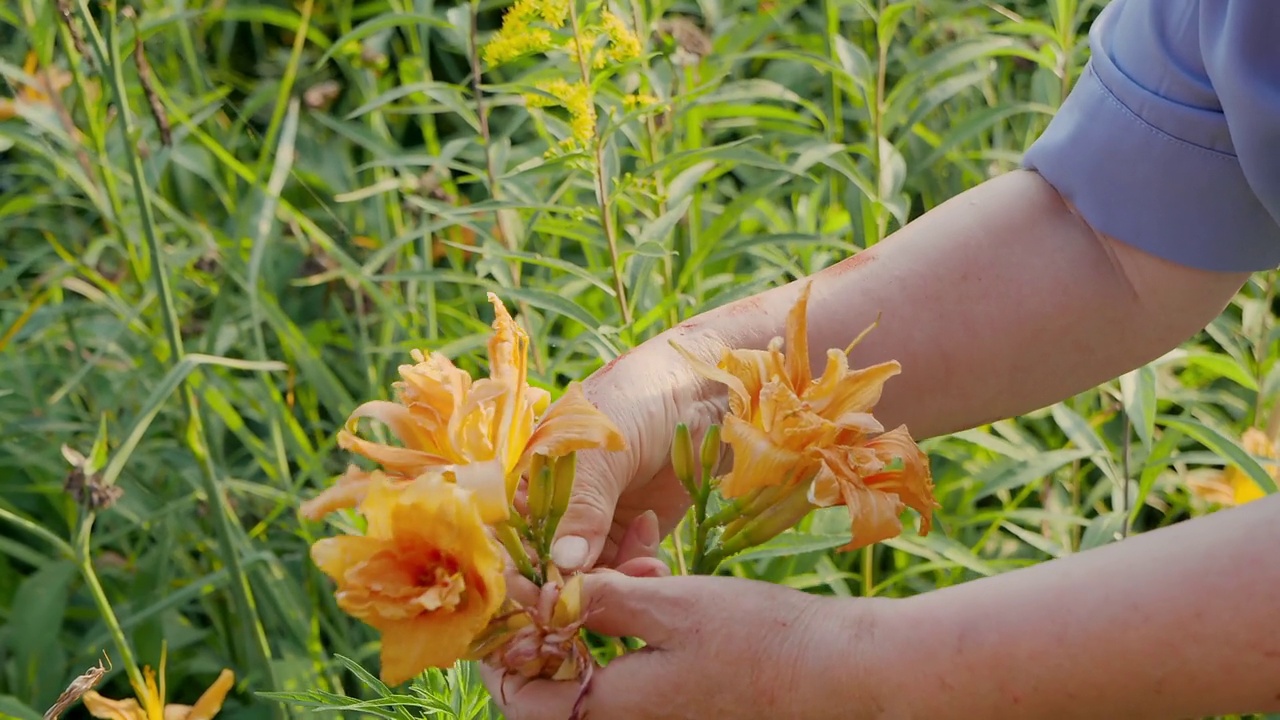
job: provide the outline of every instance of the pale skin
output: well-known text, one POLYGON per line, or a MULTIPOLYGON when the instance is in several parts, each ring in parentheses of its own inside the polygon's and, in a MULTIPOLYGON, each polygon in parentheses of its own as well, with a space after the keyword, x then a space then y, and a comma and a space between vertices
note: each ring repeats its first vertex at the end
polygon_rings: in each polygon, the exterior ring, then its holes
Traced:
MULTIPOLYGON (((594 614, 589 626, 609 635, 642 637, 651 648, 598 670, 586 706, 590 717, 629 720, 647 718, 1177 718, 1280 709, 1280 614, 1272 610, 1280 576, 1272 551, 1280 542, 1280 498, 1271 497, 1070 557, 906 599, 833 599, 735 578, 670 577, 652 554, 659 538, 676 524, 689 503, 666 462, 673 426, 683 420, 699 432, 724 412, 724 389, 696 378, 668 345, 670 339, 712 361, 724 347, 760 348, 779 335, 800 286, 793 283, 696 317, 641 346, 587 380, 588 395, 624 431, 630 448, 626 452, 583 454, 575 501, 561 525, 554 560, 567 569, 618 568, 589 573, 585 591, 594 614)), ((876 413, 887 428, 904 422, 918 439, 935 436, 1036 410, 1118 376, 1173 349, 1220 314, 1249 274, 1199 271, 1162 260, 1093 231, 1037 173, 1018 171, 995 178, 939 206, 878 246, 812 277, 808 335, 816 365, 825 362, 822 349, 845 346, 881 314, 881 323, 850 357, 855 366, 896 358, 904 372, 889 382, 876 413)), ((566 683, 513 681, 488 673, 485 679, 512 720, 566 719, 575 689, 566 683)))

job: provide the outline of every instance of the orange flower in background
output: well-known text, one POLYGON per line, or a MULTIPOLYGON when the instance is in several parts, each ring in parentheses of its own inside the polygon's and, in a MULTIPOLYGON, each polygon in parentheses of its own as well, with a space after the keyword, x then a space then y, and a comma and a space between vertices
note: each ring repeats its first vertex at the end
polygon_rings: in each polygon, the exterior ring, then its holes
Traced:
POLYGON ((359 507, 368 524, 366 536, 347 535, 319 540, 312 546, 311 557, 320 569, 337 583, 336 600, 340 608, 381 632, 381 677, 386 683, 396 686, 430 667, 447 668, 466 655, 472 643, 501 606, 505 597, 504 561, 483 520, 471 492, 445 480, 439 473, 430 473, 410 482, 395 483, 380 473, 373 473, 374 479, 359 507))
POLYGON ((766 350, 726 350, 716 367, 703 362, 677 348, 701 374, 729 387, 729 413, 724 419, 723 439, 734 451, 733 469, 721 479, 720 492, 727 498, 736 498, 763 487, 806 482, 821 465, 820 449, 854 444, 884 429, 871 414, 886 381, 901 371, 895 360, 851 371, 846 355, 852 348, 828 351, 825 372, 817 379, 812 378, 807 340, 807 304, 811 286, 805 285, 787 320, 785 350, 782 338, 773 339, 766 350))
POLYGON ((921 514, 920 535, 927 535, 932 526, 931 510, 938 506, 933 496, 933 487, 928 460, 904 427, 898 427, 860 445, 821 449, 822 463, 808 493, 808 501, 817 507, 846 506, 851 518, 852 540, 839 550, 854 550, 897 536, 903 530, 899 515, 909 506, 921 514))
MULTIPOLYGON (((570 383, 561 399, 548 409, 550 394, 527 384, 528 337, 492 292, 488 296, 495 309, 494 332, 488 343, 490 377, 475 380, 442 355, 413 351, 414 365, 401 365, 396 402, 376 401, 364 403, 353 412, 337 439, 340 446, 379 464, 388 475, 407 481, 427 471, 444 472, 447 478, 474 492, 486 522, 505 520, 519 480, 534 454, 557 458, 579 450, 598 448, 617 451, 626 445, 616 426, 587 400, 579 383, 570 383), (372 418, 386 425, 400 442, 398 447, 359 438, 352 430, 359 418, 372 418)), ((303 515, 312 519, 358 504, 371 483, 366 472, 353 467, 334 485, 303 506, 303 515)))
MULTIPOLYGON (((1266 496, 1266 492, 1247 474, 1234 465, 1230 463, 1220 471, 1207 472, 1208 477, 1189 477, 1186 482, 1192 494, 1205 500, 1229 507, 1244 504, 1266 496)), ((1251 426, 1242 434, 1241 447, 1252 456, 1274 460, 1280 457, 1280 453, 1266 433, 1260 429, 1251 426)), ((1280 483, 1280 465, 1263 463, 1272 478, 1280 483)))
POLYGON ((60 69, 52 68, 40 73, 36 53, 30 51, 26 58, 23 69, 24 73, 35 78, 37 84, 22 86, 14 99, 0 98, 0 121, 18 117, 20 108, 24 106, 50 105, 50 96, 60 92, 70 86, 73 79, 71 74, 60 69))
POLYGON ((222 670, 215 682, 204 692, 194 705, 165 704, 165 657, 162 652, 158 684, 156 674, 150 667, 144 668, 145 687, 134 687, 138 699, 115 700, 106 698, 93 690, 86 692, 82 699, 86 708, 93 717, 111 720, 209 720, 218 714, 228 694, 234 685, 234 673, 228 669, 222 670))

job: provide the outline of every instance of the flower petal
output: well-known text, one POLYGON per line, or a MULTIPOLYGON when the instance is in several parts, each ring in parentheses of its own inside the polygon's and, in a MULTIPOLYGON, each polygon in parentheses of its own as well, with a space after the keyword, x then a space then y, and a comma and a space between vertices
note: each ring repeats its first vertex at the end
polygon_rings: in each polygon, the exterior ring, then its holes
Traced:
POLYGON ((108 720, 147 720, 146 714, 136 699, 115 700, 104 697, 94 690, 90 690, 82 696, 82 701, 87 710, 93 717, 108 720))
POLYGON ((928 535, 932 526, 932 510, 939 506, 934 497, 930 465, 927 456, 912 439, 904 425, 881 435, 867 443, 866 447, 872 450, 887 464, 893 462, 900 464, 900 469, 883 470, 875 474, 864 476, 864 482, 868 487, 897 495, 908 506, 920 513, 921 519, 919 535, 928 535))
POLYGON ((186 720, 211 720, 221 709, 226 697, 234 685, 235 679, 234 673, 229 669, 223 669, 213 684, 205 691, 186 715, 186 720))
POLYGON ((846 356, 840 350, 830 350, 828 354, 828 361, 824 374, 802 393, 802 398, 809 403, 814 412, 833 420, 846 414, 869 412, 880 400, 885 383, 901 372, 900 364, 895 361, 889 361, 850 372, 846 356))
POLYGON ((344 430, 338 432, 337 441, 340 448, 353 452, 381 465, 383 469, 391 473, 409 476, 414 476, 429 468, 453 463, 454 459, 436 454, 414 449, 390 446, 365 440, 344 430))
POLYGON ((802 453, 779 445, 763 430, 733 415, 724 417, 722 440, 733 448, 733 469, 721 479, 719 488, 722 495, 730 499, 742 496, 758 488, 783 484, 792 481, 816 464, 802 453))
POLYGON ((858 481, 840 483, 842 494, 851 519, 852 540, 837 550, 842 551, 856 550, 897 536, 903 531, 900 516, 904 506, 897 495, 878 491, 869 488, 858 481))
POLYGON ((483 522, 493 524, 507 520, 510 515, 510 501, 507 492, 506 474, 500 460, 496 459, 453 466, 446 469, 452 472, 458 487, 472 493, 483 522))
POLYGON ((300 505, 299 512, 306 519, 316 521, 335 511, 356 507, 366 494, 372 482, 371 473, 351 464, 344 474, 337 479, 334 484, 300 505))
POLYGON ((610 418, 593 405, 587 398, 579 382, 570 382, 562 396, 541 419, 531 435, 523 453, 523 460, 536 454, 554 458, 582 450, 601 448, 608 451, 620 451, 626 448, 625 439, 610 418))
POLYGON ((798 393, 802 393, 812 380, 807 331, 807 305, 812 285, 812 282, 804 282, 798 298, 788 315, 786 323, 785 358, 786 373, 792 388, 798 393))
POLYGON ((367 560, 387 546, 384 541, 368 537, 352 535, 342 535, 318 540, 311 546, 310 552, 313 563, 323 572, 340 584, 349 569, 367 560))
POLYGON ((428 615, 388 625, 383 631, 381 637, 381 679, 392 687, 412 679, 428 668, 449 668, 467 653, 472 640, 486 624, 487 619, 480 615, 466 616, 452 614, 428 615))

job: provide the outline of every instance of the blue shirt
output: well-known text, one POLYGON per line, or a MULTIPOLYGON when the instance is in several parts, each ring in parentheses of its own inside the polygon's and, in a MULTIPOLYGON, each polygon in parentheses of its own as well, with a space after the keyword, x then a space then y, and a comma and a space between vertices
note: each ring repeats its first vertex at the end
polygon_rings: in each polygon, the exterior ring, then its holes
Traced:
POLYGON ((1280 266, 1280 0, 1111 0, 1090 28, 1091 57, 1084 72, 1045 132, 1025 154, 1023 166, 1036 170, 1062 193, 1098 231, 1157 256, 1195 268, 1219 271, 1262 271, 1280 266))

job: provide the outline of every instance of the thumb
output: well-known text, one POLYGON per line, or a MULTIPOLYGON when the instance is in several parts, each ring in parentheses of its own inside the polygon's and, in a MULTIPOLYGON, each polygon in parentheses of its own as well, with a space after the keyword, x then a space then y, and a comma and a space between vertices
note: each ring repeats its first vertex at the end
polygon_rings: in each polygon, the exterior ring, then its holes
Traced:
MULTIPOLYGON (((607 458, 601 451, 591 451, 580 454, 572 494, 565 512, 557 526, 556 537, 551 549, 552 562, 568 573, 592 568, 603 550, 611 528, 619 496, 632 475, 620 466, 626 458, 607 458)), ((629 451, 609 455, 630 456, 629 451)))
POLYGON ((680 577, 642 578, 632 577, 613 570, 597 570, 583 575, 583 606, 585 610, 585 627, 595 632, 614 637, 637 637, 651 647, 662 648, 672 642, 679 634, 675 626, 685 620, 684 614, 675 612, 677 606, 689 606, 688 590, 694 589, 680 577))

